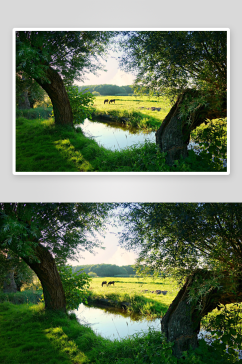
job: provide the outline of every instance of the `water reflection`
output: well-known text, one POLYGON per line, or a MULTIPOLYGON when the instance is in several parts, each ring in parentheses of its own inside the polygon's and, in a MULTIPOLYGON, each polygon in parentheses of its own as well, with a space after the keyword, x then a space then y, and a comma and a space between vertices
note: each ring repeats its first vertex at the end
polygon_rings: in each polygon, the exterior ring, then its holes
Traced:
POLYGON ((124 311, 117 309, 108 307, 100 306, 86 306, 83 304, 81 304, 78 309, 74 311, 78 319, 81 324, 85 324, 89 326, 98 334, 104 337, 112 340, 117 339, 121 339, 134 334, 142 331, 147 332, 149 328, 153 328, 156 330, 160 330, 160 319, 148 320, 138 315, 133 315, 131 316, 124 311))
POLYGON ((92 121, 85 119, 84 123, 79 125, 84 133, 86 137, 92 138, 102 146, 107 149, 114 150, 120 150, 131 146, 138 143, 143 143, 147 140, 155 143, 155 132, 150 132, 148 133, 135 128, 128 127, 121 123, 105 122, 101 122, 98 120, 92 121))

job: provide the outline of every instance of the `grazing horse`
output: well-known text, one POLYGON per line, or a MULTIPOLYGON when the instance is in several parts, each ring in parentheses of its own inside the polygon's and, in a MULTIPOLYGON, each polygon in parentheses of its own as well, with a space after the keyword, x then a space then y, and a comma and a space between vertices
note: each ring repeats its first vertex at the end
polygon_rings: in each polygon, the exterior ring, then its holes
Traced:
POLYGON ((110 100, 106 99, 104 100, 104 104, 107 103, 108 103, 108 101, 110 100))
POLYGON ((115 104, 115 99, 113 99, 109 101, 109 105, 111 103, 113 103, 115 104))
POLYGON ((103 281, 102 284, 102 288, 105 283, 107 286, 107 281, 103 281))
POLYGON ((113 284, 113 287, 115 282, 114 281, 110 281, 109 283, 108 281, 108 286, 112 284, 113 284))

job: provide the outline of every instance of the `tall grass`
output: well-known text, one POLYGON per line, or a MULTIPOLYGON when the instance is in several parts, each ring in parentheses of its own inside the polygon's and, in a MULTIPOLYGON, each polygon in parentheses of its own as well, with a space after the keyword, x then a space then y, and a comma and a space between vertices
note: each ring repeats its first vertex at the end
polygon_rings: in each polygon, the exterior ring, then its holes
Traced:
POLYGON ((205 364, 209 363, 218 364, 224 364, 230 362, 229 355, 216 351, 203 342, 199 349, 194 352, 190 351, 182 358, 178 360, 172 354, 172 343, 167 343, 160 332, 151 331, 145 334, 140 333, 123 340, 113 342, 100 336, 95 334, 92 329, 77 322, 74 314, 68 316, 62 313, 50 312, 44 311, 43 304, 35 305, 15 305, 9 302, 0 303, 0 363, 3 364, 60 364, 82 364, 86 363, 93 364, 161 364, 159 363, 176 364, 184 363, 191 364, 205 364))
POLYGON ((3 302, 10 302, 14 304, 32 303, 35 304, 39 303, 42 299, 42 297, 41 299, 42 291, 36 291, 28 290, 30 291, 25 290, 27 291, 12 293, 6 293, 0 292, 0 303, 3 302))
POLYGON ((51 116, 52 112, 52 107, 47 108, 43 107, 39 107, 35 108, 21 110, 19 109, 16 110, 16 118, 23 117, 30 120, 37 119, 47 119, 51 116))

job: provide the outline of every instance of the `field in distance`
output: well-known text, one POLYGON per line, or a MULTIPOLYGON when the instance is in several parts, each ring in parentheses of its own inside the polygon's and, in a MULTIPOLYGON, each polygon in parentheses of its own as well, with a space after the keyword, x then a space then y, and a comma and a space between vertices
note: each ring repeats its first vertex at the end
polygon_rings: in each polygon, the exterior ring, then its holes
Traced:
POLYGON ((90 287, 93 298, 98 299, 103 298, 120 302, 126 301, 131 303, 131 311, 144 314, 145 315, 163 315, 166 311, 173 300, 176 296, 179 289, 178 284, 172 278, 160 279, 129 277, 99 277, 97 278, 93 278, 90 287), (114 285, 101 285, 105 281, 109 282, 114 281, 114 285), (165 293, 156 294, 156 291, 161 291, 165 293))

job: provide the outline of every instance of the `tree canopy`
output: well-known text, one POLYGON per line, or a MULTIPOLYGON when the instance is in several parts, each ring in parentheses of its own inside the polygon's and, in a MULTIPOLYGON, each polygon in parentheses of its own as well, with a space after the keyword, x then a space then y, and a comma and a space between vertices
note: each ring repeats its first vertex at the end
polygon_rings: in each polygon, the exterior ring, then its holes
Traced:
POLYGON ((50 67, 60 74, 66 84, 70 84, 75 80, 83 80, 84 76, 86 72, 95 72, 103 68, 98 57, 103 57, 112 32, 99 31, 16 31, 16 63, 17 71, 24 71, 35 79, 37 79, 49 82, 46 71, 50 67))
POLYGON ((99 241, 96 236, 96 232, 101 232, 105 225, 105 218, 107 218, 109 204, 81 203, 74 204, 70 203, 1 203, 0 206, 0 250, 6 253, 22 258, 37 275, 42 284, 46 308, 55 309, 66 310, 66 303, 65 296, 59 274, 57 270, 56 263, 63 264, 67 258, 72 259, 76 259, 79 252, 83 250, 92 251, 94 247, 99 246, 99 241))
POLYGON ((235 272, 241 271, 242 251, 242 222, 241 218, 242 210, 242 204, 238 203, 139 203, 135 204, 125 204, 126 208, 121 215, 121 219, 124 225, 124 229, 120 236, 120 242, 130 249, 134 248, 139 250, 138 262, 157 270, 169 273, 178 272, 182 275, 189 275, 198 268, 204 267, 209 270, 217 269, 226 270, 231 270, 235 272))
POLYGON ((16 31, 16 72, 24 72, 32 78, 46 91, 52 102, 56 124, 73 125, 73 118, 71 106, 64 86, 71 86, 74 80, 83 80, 86 73, 90 72, 94 73, 103 68, 100 59, 105 55, 105 51, 110 38, 113 32, 99 31, 16 31))
POLYGON ((136 74, 135 86, 142 86, 160 95, 166 88, 180 94, 180 91, 188 87, 194 87, 200 89, 206 87, 213 89, 219 89, 224 92, 227 88, 227 31, 125 31, 120 43, 123 51, 123 55, 120 59, 120 64, 123 69, 127 71, 131 71, 136 74))
POLYGON ((81 265, 73 266, 72 268, 73 272, 77 272, 79 269, 83 269, 85 272, 89 274, 90 272, 95 274, 100 277, 109 277, 120 276, 133 275, 135 274, 135 270, 133 269, 131 265, 122 266, 118 266, 114 264, 95 264, 93 265, 81 265))
POLYGON ((79 90, 82 92, 88 92, 88 91, 93 93, 96 92, 101 95, 109 95, 113 96, 118 95, 125 95, 123 96, 129 95, 134 93, 133 89, 129 85, 125 86, 120 86, 108 84, 104 84, 100 85, 93 85, 79 86, 79 90))

